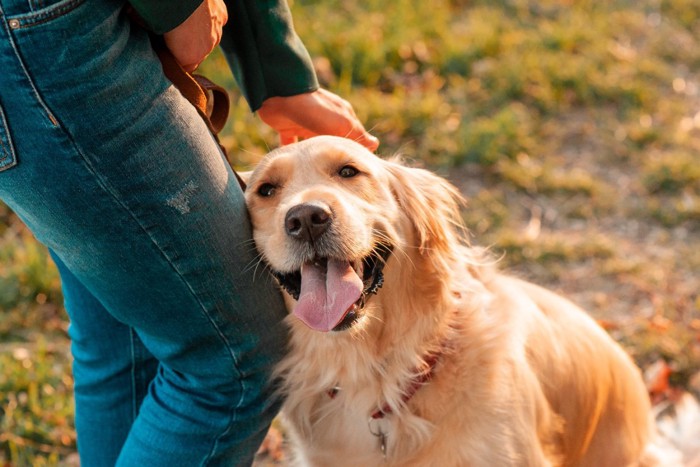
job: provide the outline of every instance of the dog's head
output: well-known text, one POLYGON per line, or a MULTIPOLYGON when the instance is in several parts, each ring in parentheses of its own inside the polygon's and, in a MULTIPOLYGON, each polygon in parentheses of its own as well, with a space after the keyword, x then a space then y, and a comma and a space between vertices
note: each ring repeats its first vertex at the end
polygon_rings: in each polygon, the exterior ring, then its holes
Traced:
POLYGON ((445 180, 421 169, 408 168, 397 162, 380 159, 358 144, 343 138, 323 136, 280 148, 267 155, 250 175, 245 196, 250 213, 257 248, 284 289, 296 300, 293 313, 309 327, 318 331, 345 330, 362 318, 365 302, 382 287, 385 273, 390 274, 390 268, 402 268, 427 275, 440 275, 438 271, 449 267, 449 258, 460 234, 459 195, 445 180))

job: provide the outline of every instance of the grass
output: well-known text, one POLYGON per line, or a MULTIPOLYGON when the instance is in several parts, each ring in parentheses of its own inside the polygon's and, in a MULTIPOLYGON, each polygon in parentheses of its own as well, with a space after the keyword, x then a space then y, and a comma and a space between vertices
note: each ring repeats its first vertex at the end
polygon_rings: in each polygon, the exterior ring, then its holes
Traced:
MULTIPOLYGON (((313 56, 322 84, 351 101, 361 118, 381 140, 380 155, 402 152, 407 159, 429 167, 456 183, 470 201, 463 214, 477 244, 489 245, 511 271, 568 295, 588 309, 625 346, 643 368, 663 358, 675 369, 674 383, 687 388, 700 367, 700 6, 695 0, 614 0, 609 2, 552 0, 438 0, 434 2, 371 0, 365 2, 295 0, 292 5, 296 27, 313 56)), ((75 448, 67 328, 57 273, 46 253, 8 209, 0 208, 0 405, 0 465, 54 465, 68 462, 75 448)), ((222 138, 236 167, 249 168, 276 142, 276 136, 252 115, 236 89, 220 54, 214 54, 202 68, 205 74, 232 90, 231 117, 222 138)))
POLYGON ((50 346, 44 339, 39 339, 35 345, 14 345, 11 351, 5 350, 0 356, 0 367, 4 370, 0 374, 0 393, 4 394, 2 419, 0 421, 0 441, 4 449, 3 457, 13 465, 25 465, 30 466, 55 465, 62 459, 75 451, 75 431, 73 426, 72 381, 69 358, 66 349, 65 343, 54 343, 50 346))

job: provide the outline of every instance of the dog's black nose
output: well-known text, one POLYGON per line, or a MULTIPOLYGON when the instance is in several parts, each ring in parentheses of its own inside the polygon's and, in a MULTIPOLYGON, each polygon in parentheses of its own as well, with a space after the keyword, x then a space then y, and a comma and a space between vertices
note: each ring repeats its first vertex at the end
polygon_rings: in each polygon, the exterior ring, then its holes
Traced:
POLYGON ((332 221, 332 213, 329 207, 323 205, 308 203, 304 203, 293 207, 288 211, 285 217, 285 229, 288 235, 296 239, 306 241, 313 241, 326 232, 332 221))

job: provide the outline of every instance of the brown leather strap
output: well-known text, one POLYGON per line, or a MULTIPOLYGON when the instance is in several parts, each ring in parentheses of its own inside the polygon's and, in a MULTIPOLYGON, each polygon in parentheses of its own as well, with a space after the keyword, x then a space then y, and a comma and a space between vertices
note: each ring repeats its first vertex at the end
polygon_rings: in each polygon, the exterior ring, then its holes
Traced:
POLYGON ((209 120, 209 125, 212 132, 217 135, 224 127, 228 117, 230 106, 230 102, 229 95, 224 88, 216 84, 204 76, 197 74, 193 74, 192 76, 202 90, 206 95, 207 106, 205 112, 209 120))
MULTIPOLYGON (((228 92, 222 87, 217 85, 204 76, 191 74, 186 71, 177 61, 165 44, 162 37, 152 34, 150 35, 152 46, 160 61, 165 75, 181 93, 196 109, 214 136, 226 159, 230 164, 225 147, 220 142, 218 134, 224 127, 228 117, 230 106, 228 92)), ((149 29, 133 7, 127 5, 126 12, 132 22, 147 30, 149 29)), ((232 166, 230 166, 242 190, 246 190, 246 184, 232 166)))
MULTIPOLYGON (((181 93, 196 109, 214 136, 221 149, 228 160, 226 149, 221 144, 218 138, 218 134, 224 127, 228 117, 230 106, 229 96, 226 90, 202 75, 191 74, 184 70, 159 37, 152 37, 153 47, 161 62, 165 75, 181 93)), ((245 191, 246 185, 239 175, 232 167, 233 172, 241 188, 245 191)))
POLYGON ((228 94, 224 89, 203 76, 190 74, 184 70, 167 48, 158 41, 153 40, 154 48, 161 62, 165 75, 183 95, 197 110, 213 134, 217 134, 221 131, 227 119, 230 105, 228 94))

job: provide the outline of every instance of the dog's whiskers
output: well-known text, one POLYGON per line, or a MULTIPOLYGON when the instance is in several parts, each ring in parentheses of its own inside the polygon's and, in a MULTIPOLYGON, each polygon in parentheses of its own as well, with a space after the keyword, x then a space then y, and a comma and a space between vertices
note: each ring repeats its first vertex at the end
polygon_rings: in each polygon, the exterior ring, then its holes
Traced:
POLYGON ((255 240, 251 238, 252 239, 247 239, 238 243, 236 246, 244 246, 255 245, 255 240))
POLYGON ((271 269, 267 263, 263 260, 262 256, 261 254, 253 272, 254 281, 258 270, 261 264, 263 267, 263 271, 271 271, 271 269))
MULTIPOLYGON (((249 238, 238 243, 236 246, 246 246, 251 245, 256 248, 256 240, 253 238, 249 238)), ((258 238, 262 240, 265 240, 271 237, 271 235, 265 236, 258 234, 258 238)))
POLYGON ((243 274, 253 270, 253 275, 255 279, 257 271, 262 262, 264 269, 268 267, 264 260, 261 254, 257 254, 250 262, 246 264, 242 270, 243 274))
POLYGON ((387 234, 383 232, 379 231, 375 231, 374 236, 382 243, 392 245, 394 248, 391 255, 397 255, 401 257, 405 260, 410 264, 413 265, 413 262, 406 250, 406 246, 397 242, 393 239, 387 234))

